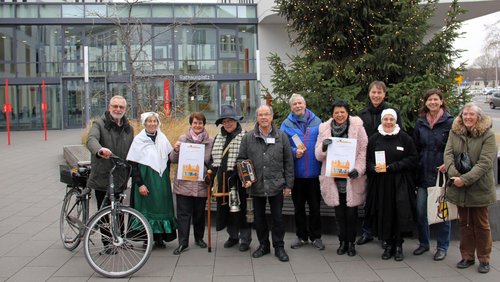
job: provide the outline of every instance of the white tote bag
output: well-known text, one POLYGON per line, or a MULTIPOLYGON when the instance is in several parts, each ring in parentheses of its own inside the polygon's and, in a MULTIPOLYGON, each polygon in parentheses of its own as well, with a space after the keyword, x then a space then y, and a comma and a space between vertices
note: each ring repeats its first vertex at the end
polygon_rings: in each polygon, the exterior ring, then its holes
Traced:
POLYGON ((436 178, 436 182, 435 186, 427 188, 428 195, 427 200, 427 216, 429 225, 450 220, 454 220, 458 218, 458 214, 457 207, 453 204, 447 201, 446 196, 446 176, 438 171, 438 174, 436 178), (441 186, 439 186, 440 178, 444 179, 441 186))

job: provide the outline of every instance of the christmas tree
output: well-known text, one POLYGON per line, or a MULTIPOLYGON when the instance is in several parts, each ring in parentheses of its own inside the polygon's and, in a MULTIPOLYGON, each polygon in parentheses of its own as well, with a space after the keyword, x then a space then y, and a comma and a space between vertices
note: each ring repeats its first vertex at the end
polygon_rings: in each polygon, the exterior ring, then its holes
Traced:
POLYGON ((457 95, 456 85, 454 79, 461 68, 452 68, 453 59, 459 58, 460 50, 453 49, 453 41, 460 35, 459 30, 461 24, 457 17, 465 11, 455 1, 451 3, 442 29, 430 35, 429 21, 434 13, 437 1, 388 1, 360 0, 343 1, 335 0, 314 1, 306 0, 276 0, 276 12, 287 20, 291 43, 300 49, 300 55, 290 56, 291 63, 286 65, 278 55, 273 54, 268 58, 274 74, 272 79, 274 99, 273 104, 278 122, 284 119, 289 111, 288 99, 292 93, 299 93, 305 97, 309 107, 324 120, 331 117, 331 102, 336 99, 343 99, 348 102, 355 113, 366 105, 368 98, 368 85, 375 80, 384 81, 388 87, 387 96, 388 103, 400 110, 406 129, 411 130, 414 126, 423 93, 429 88, 440 88, 445 94, 445 98, 452 111, 456 111, 467 98, 464 94, 457 95))

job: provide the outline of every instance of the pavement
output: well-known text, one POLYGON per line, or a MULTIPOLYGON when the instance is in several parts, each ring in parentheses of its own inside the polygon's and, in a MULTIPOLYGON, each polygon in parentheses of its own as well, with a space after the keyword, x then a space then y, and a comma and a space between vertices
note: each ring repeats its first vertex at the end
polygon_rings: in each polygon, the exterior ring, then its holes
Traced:
MULTIPOLYGON (((393 260, 384 261, 380 258, 382 251, 379 242, 375 241, 357 247, 358 255, 352 257, 336 255, 338 240, 336 235, 323 235, 326 250, 320 251, 310 245, 294 250, 288 247, 295 236, 291 231, 286 233, 285 242, 290 261, 285 263, 277 260, 272 253, 256 260, 250 254, 259 246, 254 232, 250 251, 242 253, 235 247, 225 250, 222 245, 227 238, 226 230, 217 232, 212 227, 212 253, 195 246, 192 237, 190 249, 178 256, 171 254, 178 242, 169 242, 166 249, 155 249, 144 267, 131 277, 120 280, 129 281, 288 281, 454 281, 500 281, 500 241, 493 242, 491 260, 491 271, 487 274, 478 274, 476 265, 467 269, 459 270, 455 266, 460 259, 458 238, 453 238, 446 259, 439 262, 432 261, 432 251, 419 256, 413 256, 412 252, 418 244, 416 239, 407 239, 403 245, 405 258, 401 263, 393 260)), ((7 145, 7 132, 0 132, 0 188, 4 193, 0 199, 0 281, 96 281, 106 279, 93 272, 83 256, 82 247, 70 252, 63 248, 59 236, 59 214, 66 186, 59 182, 59 164, 64 163, 62 149, 64 145, 81 144, 81 130, 48 131, 48 140, 44 141, 43 131, 11 132, 11 145, 7 145)), ((335 224, 332 217, 330 223, 335 224)))

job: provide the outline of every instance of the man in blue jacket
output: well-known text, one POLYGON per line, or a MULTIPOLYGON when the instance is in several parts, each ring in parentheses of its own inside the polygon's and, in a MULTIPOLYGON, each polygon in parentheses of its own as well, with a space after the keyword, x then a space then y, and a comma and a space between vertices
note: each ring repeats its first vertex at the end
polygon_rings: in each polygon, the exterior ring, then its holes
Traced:
POLYGON ((294 169, 295 173, 294 184, 292 191, 292 198, 294 205, 295 213, 296 233, 297 237, 291 244, 291 249, 296 249, 308 243, 309 238, 315 248, 323 251, 325 247, 321 239, 321 224, 320 205, 321 195, 319 181, 318 177, 321 171, 321 163, 315 159, 314 150, 318 135, 318 131, 321 120, 312 112, 306 108, 306 102, 303 96, 293 93, 289 101, 291 112, 282 124, 280 129, 287 134, 290 142, 294 159, 294 169), (307 201, 309 208, 309 226, 307 226, 306 213, 305 205, 307 201))

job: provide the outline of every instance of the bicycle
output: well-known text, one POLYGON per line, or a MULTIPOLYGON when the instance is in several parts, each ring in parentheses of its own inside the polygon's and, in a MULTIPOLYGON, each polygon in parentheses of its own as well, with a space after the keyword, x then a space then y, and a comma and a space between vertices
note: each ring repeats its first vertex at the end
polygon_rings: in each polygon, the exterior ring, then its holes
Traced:
POLYGON ((109 175, 109 186, 105 199, 109 199, 110 206, 104 206, 105 200, 97 213, 88 219, 89 209, 90 189, 85 185, 91 168, 81 166, 72 174, 73 184, 68 184, 69 190, 66 194, 61 211, 61 238, 65 247, 69 250, 75 249, 83 238, 85 258, 93 270, 106 277, 115 278, 127 277, 138 271, 147 261, 152 251, 153 239, 153 233, 148 221, 139 211, 121 204, 126 195, 121 193, 115 198, 115 191, 113 173, 117 167, 127 167, 130 171, 130 167, 125 161, 114 155, 109 159, 114 163, 109 175), (85 183, 82 178, 85 178, 85 183))

